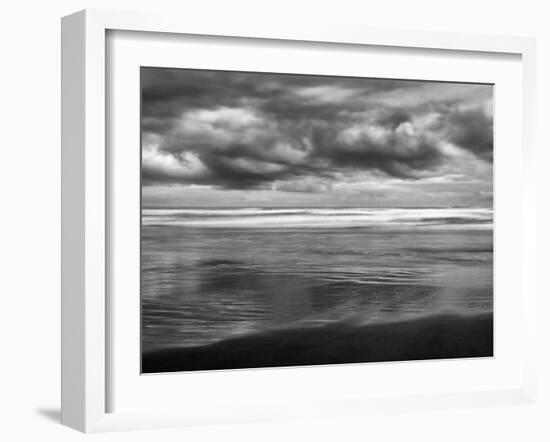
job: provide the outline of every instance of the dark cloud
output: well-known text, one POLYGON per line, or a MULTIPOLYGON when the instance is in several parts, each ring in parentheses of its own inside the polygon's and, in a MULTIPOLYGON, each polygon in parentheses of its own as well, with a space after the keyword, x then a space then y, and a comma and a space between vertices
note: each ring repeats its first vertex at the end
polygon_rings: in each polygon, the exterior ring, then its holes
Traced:
POLYGON ((394 130, 399 127, 402 123, 411 122, 411 115, 407 111, 400 109, 390 109, 384 109, 382 113, 379 117, 376 122, 381 126, 388 127, 394 130))
POLYGON ((447 122, 448 130, 448 137, 450 141, 475 154, 488 161, 492 161, 493 155, 493 125, 492 116, 488 116, 481 109, 475 109, 462 112, 457 112, 450 114, 447 122))
POLYGON ((330 180, 343 174, 371 171, 402 179, 415 179, 434 173, 449 160, 449 144, 486 162, 492 161, 492 116, 485 111, 492 100, 491 86, 450 84, 392 80, 147 68, 142 68, 142 99, 143 181, 145 185, 160 183, 207 184, 228 189, 275 189, 286 191, 311 192, 330 189, 330 180), (326 178, 322 183, 311 179, 326 178))

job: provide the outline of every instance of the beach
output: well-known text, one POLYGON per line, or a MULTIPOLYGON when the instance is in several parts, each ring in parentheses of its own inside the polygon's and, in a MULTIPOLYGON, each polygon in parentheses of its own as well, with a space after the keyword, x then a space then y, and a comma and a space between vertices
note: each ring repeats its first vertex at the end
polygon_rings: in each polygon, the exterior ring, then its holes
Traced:
POLYGON ((346 324, 333 324, 318 328, 282 330, 243 336, 204 346, 185 348, 171 348, 144 354, 142 361, 142 373, 148 373, 270 367, 350 363, 404 361, 435 359, 484 357, 493 356, 493 322, 492 313, 468 316, 450 315, 438 315, 405 321, 357 326, 346 324))
POLYGON ((179 371, 473 357, 490 357, 493 353, 493 283, 492 210, 483 208, 408 208, 404 209, 324 208, 185 208, 181 209, 144 209, 142 223, 142 278, 141 282, 142 368, 143 373, 179 371))

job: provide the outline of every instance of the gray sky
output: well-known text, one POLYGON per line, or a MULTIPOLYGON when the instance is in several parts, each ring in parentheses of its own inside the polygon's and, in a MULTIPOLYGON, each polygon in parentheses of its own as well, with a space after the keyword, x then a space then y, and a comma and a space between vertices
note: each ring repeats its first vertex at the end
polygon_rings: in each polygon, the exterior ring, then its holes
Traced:
POLYGON ((358 207, 492 205, 493 109, 493 87, 486 85, 357 78, 250 73, 157 68, 142 68, 142 191, 144 207, 228 206, 243 207, 293 206, 358 207))

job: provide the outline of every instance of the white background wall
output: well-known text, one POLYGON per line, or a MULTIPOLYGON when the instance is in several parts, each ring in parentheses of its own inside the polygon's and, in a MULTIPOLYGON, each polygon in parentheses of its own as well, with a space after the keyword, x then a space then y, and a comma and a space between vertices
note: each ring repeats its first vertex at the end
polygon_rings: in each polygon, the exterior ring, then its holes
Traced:
MULTIPOLYGON (((338 0, 331 1, 281 0, 274 1, 220 0, 183 1, 103 0, 64 0, 44 1, 20 0, 4 4, 1 12, 0 127, 0 314, 0 439, 7 441, 30 440, 81 441, 85 436, 59 425, 60 235, 60 17, 85 7, 136 10, 165 10, 180 14, 212 14, 250 19, 267 15, 284 26, 285 21, 310 22, 336 22, 378 27, 535 36, 538 44, 538 165, 541 208, 539 222, 539 266, 542 276, 545 270, 543 250, 547 247, 549 235, 543 228, 550 225, 548 208, 549 180, 546 167, 549 162, 547 129, 550 69, 550 14, 543 2, 527 0, 513 2, 472 0, 439 1, 423 0, 389 0, 377 2, 338 0)), ((539 343, 540 396, 538 405, 368 416, 363 418, 247 425, 95 435, 94 440, 119 441, 138 441, 151 439, 200 441, 237 440, 263 441, 298 440, 386 440, 459 441, 468 440, 527 441, 550 440, 550 327, 541 321, 539 343)), ((539 281, 541 320, 550 309, 548 284, 539 281)))

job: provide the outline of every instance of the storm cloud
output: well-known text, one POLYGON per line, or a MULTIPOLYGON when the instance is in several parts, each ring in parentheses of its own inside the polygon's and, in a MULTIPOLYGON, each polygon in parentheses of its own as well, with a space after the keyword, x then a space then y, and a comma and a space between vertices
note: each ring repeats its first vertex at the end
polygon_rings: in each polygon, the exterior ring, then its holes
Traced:
POLYGON ((309 193, 332 192, 342 183, 356 183, 367 176, 380 182, 398 180, 403 184, 450 175, 461 176, 467 181, 482 181, 485 185, 472 191, 485 192, 492 177, 481 175, 492 170, 493 140, 492 85, 397 80, 156 68, 141 68, 142 101, 142 181, 145 186, 206 186, 213 189, 309 193))

